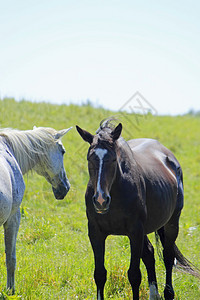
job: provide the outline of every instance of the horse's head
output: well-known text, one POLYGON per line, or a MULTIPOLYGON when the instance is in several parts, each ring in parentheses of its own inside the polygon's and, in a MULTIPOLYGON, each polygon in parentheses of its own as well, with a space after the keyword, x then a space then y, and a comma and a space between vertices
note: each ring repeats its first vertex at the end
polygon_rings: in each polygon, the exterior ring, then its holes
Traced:
POLYGON ((121 123, 113 129, 109 128, 102 128, 95 136, 77 126, 77 130, 83 139, 90 144, 87 157, 88 161, 88 166, 90 178, 93 187, 94 193, 93 198, 93 202, 95 209, 97 213, 105 214, 109 209, 111 199, 110 194, 111 187, 113 183, 116 174, 117 164, 116 142, 121 134, 122 128, 121 123))
POLYGON ((39 160, 43 163, 38 164, 34 167, 35 171, 40 175, 44 176, 48 182, 52 185, 52 189, 55 197, 57 199, 63 199, 66 195, 68 192, 70 188, 70 184, 68 179, 66 175, 66 173, 63 162, 63 158, 65 151, 65 149, 61 141, 61 138, 72 128, 67 128, 69 129, 64 129, 54 133, 52 136, 53 138, 51 143, 48 143, 48 146, 45 152, 44 159, 39 160))

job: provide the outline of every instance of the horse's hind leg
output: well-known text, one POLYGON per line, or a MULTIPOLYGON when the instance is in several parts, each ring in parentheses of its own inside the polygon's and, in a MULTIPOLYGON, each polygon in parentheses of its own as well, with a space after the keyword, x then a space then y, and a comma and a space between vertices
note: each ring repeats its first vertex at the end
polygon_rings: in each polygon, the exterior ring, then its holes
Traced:
POLYGON ((166 225, 160 229, 158 231, 163 248, 163 255, 166 271, 166 284, 164 292, 164 295, 165 299, 169 300, 174 299, 174 292, 172 284, 172 271, 174 263, 175 257, 175 242, 178 235, 179 229, 179 220, 182 208, 183 208, 183 186, 182 179, 180 179, 179 182, 178 186, 177 205, 173 215, 166 225))
POLYGON ((166 284, 164 292, 164 295, 165 299, 174 299, 174 292, 172 284, 172 271, 174 263, 175 255, 174 247, 175 241, 178 235, 178 227, 171 223, 172 224, 168 224, 164 227, 165 237, 165 242, 164 246, 163 255, 166 271, 166 284))
POLYGON ((5 248, 6 256, 7 276, 7 288, 11 290, 13 290, 12 291, 14 295, 15 288, 15 284, 14 280, 16 264, 16 240, 20 222, 20 209, 18 209, 17 213, 10 217, 4 225, 4 230, 5 248))
POLYGON ((178 226, 180 212, 179 214, 174 215, 166 225, 160 229, 158 231, 163 247, 163 254, 164 262, 166 270, 166 284, 164 292, 164 296, 166 300, 169 300, 174 299, 174 292, 172 284, 172 271, 174 263, 175 255, 174 244, 175 246, 175 241, 178 235, 179 225, 178 226))
POLYGON ((160 299, 160 297, 158 293, 157 282, 155 268, 155 262, 154 253, 154 249, 147 236, 145 234, 144 239, 144 244, 143 248, 142 257, 143 263, 144 263, 147 270, 149 286, 150 290, 150 295, 149 300, 155 300, 160 299))

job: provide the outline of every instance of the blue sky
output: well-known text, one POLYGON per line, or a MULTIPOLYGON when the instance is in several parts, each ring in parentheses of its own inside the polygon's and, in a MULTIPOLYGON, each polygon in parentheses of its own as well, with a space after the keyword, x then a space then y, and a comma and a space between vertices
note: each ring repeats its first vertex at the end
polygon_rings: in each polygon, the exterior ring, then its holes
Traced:
POLYGON ((95 104, 118 111, 135 92, 139 91, 157 111, 160 114, 182 114, 191 109, 200 110, 200 19, 199 15, 200 7, 200 2, 195 0, 187 1, 153 1, 128 1, 124 0, 102 1, 33 0, 8 0, 0 2, 0 97, 12 96, 19 100, 23 98, 34 101, 48 101, 54 103, 76 103, 80 104, 88 99, 95 104))

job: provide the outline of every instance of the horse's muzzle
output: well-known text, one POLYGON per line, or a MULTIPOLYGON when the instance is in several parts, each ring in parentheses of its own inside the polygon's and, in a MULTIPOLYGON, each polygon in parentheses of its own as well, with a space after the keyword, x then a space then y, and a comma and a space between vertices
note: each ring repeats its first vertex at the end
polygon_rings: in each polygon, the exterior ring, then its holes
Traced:
POLYGON ((64 199, 64 198, 68 192, 70 188, 70 184, 68 180, 64 183, 60 183, 56 188, 52 186, 52 188, 54 195, 57 200, 61 200, 64 199))
POLYGON ((105 193, 102 194, 98 192, 93 196, 92 200, 93 198, 93 202, 95 209, 95 211, 100 214, 104 214, 108 212, 111 200, 111 199, 110 195, 108 195, 105 193))

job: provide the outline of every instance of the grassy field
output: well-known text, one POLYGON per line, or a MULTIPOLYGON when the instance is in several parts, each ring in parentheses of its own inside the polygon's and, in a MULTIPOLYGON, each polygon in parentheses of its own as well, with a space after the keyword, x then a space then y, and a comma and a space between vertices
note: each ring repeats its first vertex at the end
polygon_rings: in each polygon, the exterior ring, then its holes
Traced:
MULTIPOLYGON (((153 116, 149 114, 146 116, 124 115, 101 109, 96 109, 88 105, 79 106, 71 105, 53 105, 42 103, 37 104, 26 101, 17 102, 12 99, 0 100, 0 128, 9 127, 21 129, 31 129, 34 125, 52 127, 59 129, 70 127, 74 127, 63 139, 63 143, 66 149, 65 160, 65 166, 71 185, 70 191, 65 199, 60 201, 54 199, 50 185, 42 178, 33 173, 25 177, 26 189, 21 209, 22 217, 17 243, 16 296, 6 296, 6 275, 3 228, 0 231, 0 299, 95 299, 96 291, 93 275, 94 264, 92 251, 87 234, 87 222, 85 212, 84 195, 88 178, 86 157, 87 147, 78 134, 75 129, 76 124, 94 133, 102 119, 113 115, 117 116, 124 126, 123 137, 126 139, 142 137, 156 138, 175 153, 182 166, 184 175, 185 203, 180 222, 180 231, 177 244, 183 254, 200 269, 200 117, 191 115, 173 117, 167 116, 153 116)), ((110 236, 106 243, 106 267, 108 271, 108 277, 105 289, 105 299, 131 299, 131 290, 127 277, 130 255, 128 238, 110 236)), ((176 299, 200 299, 200 282, 191 276, 174 270, 173 277, 176 299)), ((156 254, 156 267, 160 295, 163 295, 165 272, 164 266, 156 254)), ((148 299, 148 287, 146 271, 143 263, 141 263, 142 281, 140 292, 141 299, 148 299)), ((155 244, 154 235, 150 235, 151 242, 155 244)))

